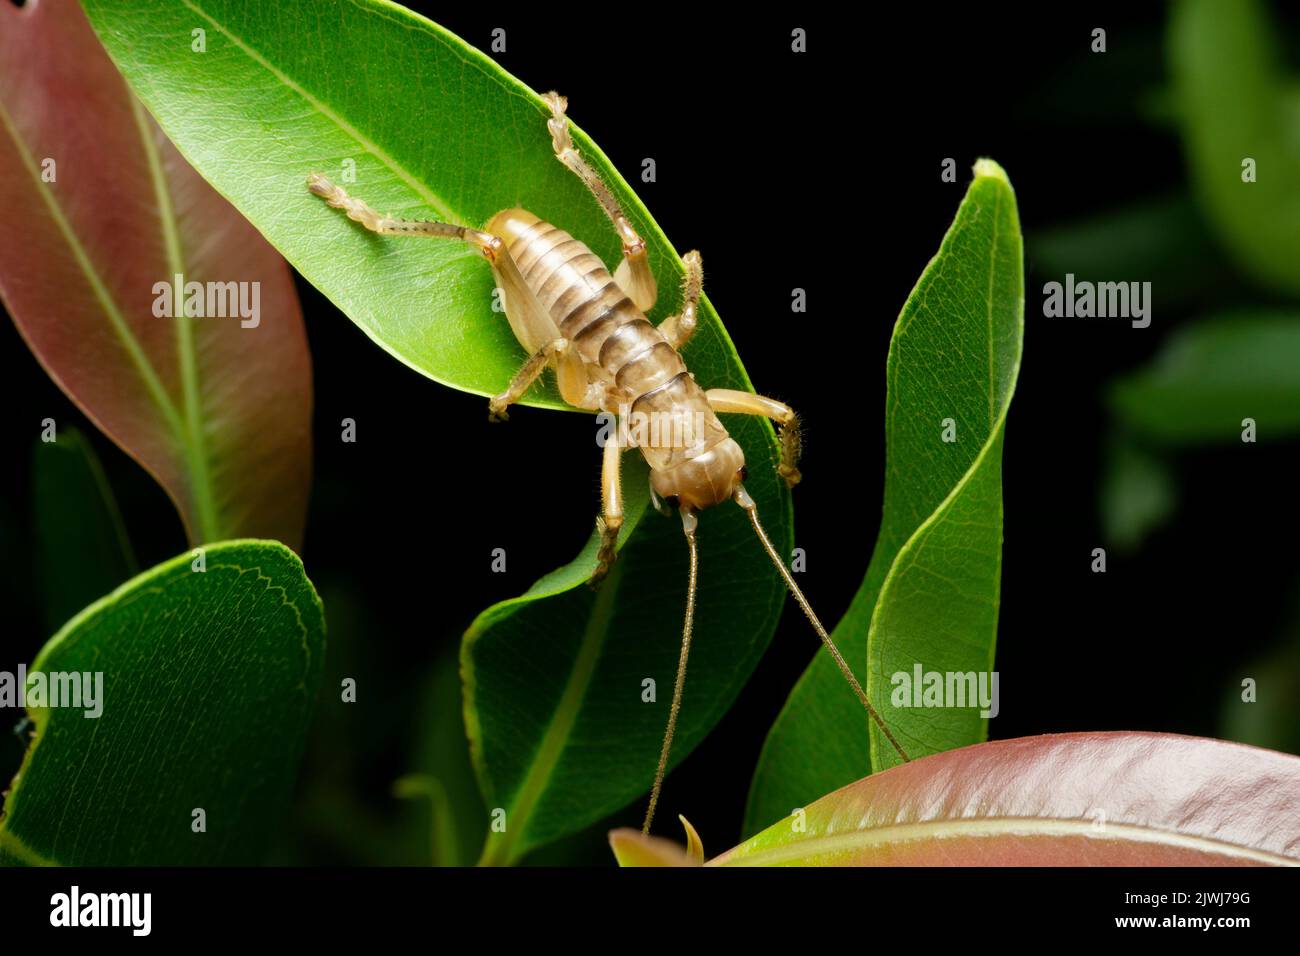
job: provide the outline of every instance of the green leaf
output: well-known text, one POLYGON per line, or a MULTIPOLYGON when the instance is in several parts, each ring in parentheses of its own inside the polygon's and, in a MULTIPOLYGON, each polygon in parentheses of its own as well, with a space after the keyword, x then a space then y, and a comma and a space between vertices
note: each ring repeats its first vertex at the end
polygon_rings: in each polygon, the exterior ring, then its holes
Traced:
MULTIPOLYGON (((618 261, 621 245, 608 220, 581 182, 555 159, 546 125, 548 112, 539 96, 480 52, 440 27, 395 4, 364 0, 345 3, 281 0, 274 16, 241 0, 141 0, 129 4, 85 0, 90 19, 124 74, 181 151, 304 275, 383 348, 414 369, 446 385, 487 396, 501 391, 526 357, 500 313, 492 312, 493 276, 479 252, 456 241, 376 237, 308 193, 304 181, 311 170, 326 174, 382 212, 482 226, 495 212, 520 204, 573 234, 610 265, 618 261), (206 54, 191 52, 191 30, 206 30, 206 54), (355 162, 354 183, 344 170, 355 162)), ((603 153, 575 126, 574 143, 611 186, 646 242, 661 292, 657 313, 665 316, 677 308, 676 289, 684 273, 677 253, 603 153)), ((734 364, 729 344, 706 300, 690 353, 694 369, 711 371, 734 364)), ((550 384, 532 389, 524 403, 566 409, 550 384)), ((570 113, 583 117, 582 102, 573 102, 570 113)))
POLYGON ((1239 269, 1267 287, 1296 295, 1300 288, 1300 148, 1300 142, 1294 134, 1293 102, 1279 49, 1280 33, 1260 0, 1185 0, 1172 6, 1168 38, 1168 55, 1187 158, 1196 194, 1239 269), (1255 161, 1255 182, 1243 182, 1243 161, 1255 161))
POLYGON ((320 602, 296 555, 277 542, 231 541, 204 548, 206 571, 194 571, 192 554, 181 555, 138 576, 74 617, 39 653, 29 672, 103 674, 98 717, 85 717, 86 708, 28 706, 37 733, 9 790, 0 827, 0 846, 11 861, 76 865, 152 865, 251 864, 261 860, 286 808, 318 688, 324 645, 324 621, 320 602), (206 813, 206 833, 193 831, 195 809, 206 813))
POLYGON ((58 430, 56 442, 37 441, 33 455, 33 509, 37 518, 35 563, 47 625, 52 633, 84 607, 137 573, 137 564, 114 497, 92 446, 77 429, 67 426, 58 430))
POLYGON ((247 536, 275 538, 296 547, 302 535, 310 476, 311 369, 305 334, 291 275, 274 250, 182 160, 130 92, 73 0, 43 0, 20 9, 0 3, 0 205, 0 293, 22 336, 51 377, 91 420, 157 479, 178 509, 193 544, 247 536), (162 298, 179 274, 187 291, 179 302, 162 298), (198 318, 185 305, 199 303, 212 313, 198 318))
MULTIPOLYGON (((1073 733, 991 742, 931 756, 858 781, 820 799, 710 862, 710 866, 923 866, 927 865, 1006 866, 1133 866, 1300 865, 1300 758, 1216 740, 1157 733, 1073 733)), ((656 855, 636 857, 635 865, 668 865, 675 857, 662 848, 656 855)))
MULTIPOLYGON (((349 191, 393 215, 440 218, 479 226, 500 209, 522 204, 585 242, 610 265, 620 256, 620 241, 586 188, 553 156, 542 99, 478 51, 439 27, 395 5, 364 0, 341 4, 283 2, 274 17, 235 0, 148 0, 128 5, 86 0, 89 17, 125 75, 184 154, 310 280, 381 346, 415 369, 444 384, 486 396, 501 391, 526 356, 492 305, 493 277, 479 254, 461 243, 381 238, 367 233, 306 192, 305 175, 315 170, 342 180, 345 160, 356 164, 349 191), (191 53, 191 30, 206 30, 206 54, 191 53)), ((678 521, 657 521, 630 538, 646 506, 646 470, 641 460, 627 461, 623 565, 596 596, 582 586, 594 567, 593 549, 535 585, 526 596, 485 611, 465 638, 466 722, 488 807, 507 810, 507 832, 491 836, 485 860, 515 861, 530 848, 583 828, 646 792, 653 776, 676 662, 685 589, 686 553, 678 521), (650 676, 660 689, 656 704, 641 703, 641 681, 650 676)), ((701 518, 701 608, 675 759, 684 755, 727 709, 769 641, 782 606, 781 587, 739 509, 727 505, 701 518)), ((586 135, 574 128, 576 146, 606 179, 647 244, 661 293, 653 320, 677 310, 681 259, 619 174, 586 135)), ((776 448, 769 424, 741 417, 726 423, 750 460, 750 489, 776 546, 788 552, 791 541, 789 499, 769 467, 776 448)), ((704 387, 750 388, 735 352, 707 298, 685 358, 704 387)), ((533 390, 525 403, 563 408, 550 384, 533 390)))
MULTIPOLYGON (((887 367, 885 502, 878 540, 865 580, 833 636, 858 674, 864 673, 868 695, 911 757, 967 745, 985 738, 988 726, 978 707, 926 709, 893 706, 894 674, 989 672, 993 665, 999 598, 1002 523, 1001 454, 1005 420, 1019 368, 1023 330, 1022 246, 1015 197, 1005 172, 990 160, 978 162, 975 177, 940 248, 906 302, 895 327, 887 367), (955 424, 955 442, 941 440, 948 420, 955 424)), ((797 684, 767 738, 750 791, 744 832, 751 833, 819 795, 860 777, 864 771, 892 766, 899 758, 869 720, 831 661, 819 654, 797 684)))
POLYGON ((1151 365, 1113 383, 1109 396, 1115 414, 1146 437, 1174 446, 1241 442, 1244 418, 1254 419, 1259 441, 1290 437, 1300 432, 1300 315, 1255 311, 1219 316, 1186 326, 1173 333, 1151 365))
MULTIPOLYGON (((687 556, 680 521, 650 513, 597 593, 584 586, 595 565, 595 536, 575 561, 540 580, 523 597, 498 604, 481 614, 465 636, 461 669, 466 685, 466 722, 487 807, 506 810, 506 831, 489 833, 483 863, 514 863, 530 849, 587 827, 649 791, 659 754, 677 665, 686 588, 687 556), (656 701, 642 701, 644 679, 655 680, 656 701)), ((690 664, 669 768, 689 753, 730 707, 770 641, 784 604, 784 590, 740 508, 727 504, 700 515, 700 583, 690 664)), ((752 461, 746 488, 755 498, 779 554, 793 548, 788 497, 769 460, 777 451, 752 418, 726 422, 752 461)), ((625 469, 625 487, 646 488, 646 466, 638 460, 625 469)), ((669 776, 661 806, 664 814, 677 812, 669 776)), ((629 508, 647 509, 646 492, 641 490, 629 508)))

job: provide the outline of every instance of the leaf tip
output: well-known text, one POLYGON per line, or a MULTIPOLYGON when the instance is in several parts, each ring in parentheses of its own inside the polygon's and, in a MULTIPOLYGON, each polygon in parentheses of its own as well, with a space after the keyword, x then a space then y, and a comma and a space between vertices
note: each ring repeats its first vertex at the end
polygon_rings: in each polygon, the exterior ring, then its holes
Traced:
POLYGON ((973 169, 975 179, 986 178, 992 178, 1000 180, 1009 187, 1010 185, 1009 177, 1003 168, 995 160, 986 157, 976 160, 973 169))
POLYGON ((637 830, 626 828, 611 830, 609 836, 610 845, 620 867, 690 867, 699 865, 681 846, 667 839, 646 835, 637 830))
POLYGON ((703 865, 705 858, 705 854, 701 839, 694 827, 684 816, 679 814, 678 818, 685 830, 687 839, 687 854, 697 865, 703 865))

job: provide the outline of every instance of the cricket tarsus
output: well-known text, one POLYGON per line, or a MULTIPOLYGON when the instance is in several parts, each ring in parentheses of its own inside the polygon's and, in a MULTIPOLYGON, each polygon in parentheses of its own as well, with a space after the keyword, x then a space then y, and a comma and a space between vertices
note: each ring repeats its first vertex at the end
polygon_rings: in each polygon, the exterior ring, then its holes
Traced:
POLYGON ((661 792, 682 698, 693 627, 698 575, 698 550, 695 534, 698 521, 695 514, 687 508, 682 508, 683 528, 688 544, 690 558, 687 597, 682 640, 669 717, 647 811, 641 832, 648 835, 661 792))

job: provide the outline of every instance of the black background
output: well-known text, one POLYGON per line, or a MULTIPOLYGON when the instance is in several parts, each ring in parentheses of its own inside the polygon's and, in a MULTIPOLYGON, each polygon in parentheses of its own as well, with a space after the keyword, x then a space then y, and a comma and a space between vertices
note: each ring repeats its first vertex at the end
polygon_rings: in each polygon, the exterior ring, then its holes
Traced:
MULTIPOLYGON (((883 468, 884 367, 893 320, 954 215, 976 157, 993 156, 1011 175, 1026 237, 1026 323, 1023 367, 1008 422, 1004 461, 1005 545, 998 655, 1003 710, 990 729, 995 738, 1065 730, 1148 729, 1217 736, 1221 702, 1256 657, 1295 632, 1296 536, 1294 448, 1264 443, 1180 455, 1178 519, 1131 558, 1112 554, 1106 575, 1090 573, 1091 549, 1104 545, 1096 502, 1109 420, 1100 389, 1117 374, 1145 363, 1177 324, 1204 311, 1164 310, 1156 288, 1152 327, 1044 319, 1041 274, 1035 269, 1034 234, 1091 213, 1186 188, 1179 140, 1141 115, 1140 97, 1163 83, 1163 5, 1129 4, 1078 11, 920 5, 888 16, 798 8, 737 13, 687 7, 542 7, 526 12, 443 4, 422 11, 483 50, 494 26, 507 29, 508 51, 493 56, 529 86, 568 94, 571 114, 625 173, 678 251, 702 250, 708 290, 758 390, 792 403, 806 420, 805 481, 795 492, 796 541, 809 555, 803 585, 826 622, 842 616, 864 574, 879 522, 883 468), (791 288, 808 289, 808 314, 791 319, 791 288), (1088 52, 1093 27, 1108 28, 1109 53, 1088 52), (644 156, 656 159, 657 182, 644 185, 636 175, 644 156), (792 27, 808 30, 808 54, 790 54, 792 27), (943 158, 958 161, 958 183, 940 181, 943 158)), ((330 671, 361 679, 364 730, 330 757, 371 814, 391 813, 391 780, 406 772, 427 672, 484 606, 524 591, 535 578, 572 558, 588 537, 597 505, 598 456, 584 417, 520 408, 506 425, 488 424, 485 399, 445 389, 394 361, 301 279, 299 284, 315 373, 315 475, 303 557, 329 617, 330 671), (507 548, 510 573, 489 574, 490 548, 507 548), (358 421, 357 443, 339 441, 342 418, 358 421)), ((6 322, 0 324, 5 615, 0 665, 30 660, 45 639, 30 577, 29 453, 44 417, 79 423, 101 454, 145 568, 186 548, 178 519, 160 490, 71 406, 6 322)), ((792 604, 765 659, 731 713, 670 778, 673 798, 717 850, 736 841, 750 776, 768 727, 818 645, 792 604)), ((359 862, 326 838, 291 834, 292 859, 304 862, 359 862)), ((1233 284, 1214 293, 1216 303, 1269 301, 1261 292, 1233 284)), ((637 825, 640 802, 613 822, 637 825)))

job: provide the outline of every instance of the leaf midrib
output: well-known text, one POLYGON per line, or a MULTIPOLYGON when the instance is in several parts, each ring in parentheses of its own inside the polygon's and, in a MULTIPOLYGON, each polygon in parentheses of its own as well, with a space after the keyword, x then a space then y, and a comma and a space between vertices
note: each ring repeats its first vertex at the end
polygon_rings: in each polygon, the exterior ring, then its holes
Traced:
MULTIPOLYGON (((185 414, 181 414, 162 383, 148 355, 126 321, 122 309, 111 294, 52 191, 44 187, 33 158, 6 108, 0 103, 0 119, 46 207, 116 335, 127 352, 150 397, 182 451, 191 480, 190 497, 196 511, 199 537, 205 541, 219 538, 208 463, 203 440, 196 364, 191 331, 182 314, 176 318, 178 353, 181 365, 185 414)), ((149 132, 141 103, 128 92, 159 206, 159 219, 172 275, 183 274, 183 261, 174 213, 156 149, 149 132)))
POLYGON ((459 218, 449 205, 378 145, 359 131, 323 102, 319 100, 221 22, 191 0, 181 0, 185 6, 208 22, 247 56, 285 86, 301 97, 317 112, 354 140, 367 152, 388 168, 413 190, 446 221, 456 222, 459 218))
POLYGON ((967 838, 1088 836, 1101 841, 1112 835, 1126 842, 1151 843, 1228 856, 1274 865, 1300 866, 1300 860, 1226 841, 1135 824, 1106 822, 1102 830, 1091 820, 1005 816, 972 819, 916 821, 838 834, 810 836, 793 843, 739 854, 736 859, 717 861, 718 866, 768 865, 809 860, 811 856, 920 841, 967 838))
POLYGON ((1300 866, 1300 860, 1236 843, 1130 823, 1105 822, 1105 829, 1100 831, 1091 819, 1067 819, 1032 817, 981 817, 977 819, 939 819, 906 823, 838 834, 810 836, 795 843, 760 849, 716 864, 720 866, 770 865, 805 860, 812 856, 925 840, 976 838, 996 839, 1000 836, 1039 836, 1063 838, 1067 836, 1087 836, 1101 840, 1114 836, 1131 843, 1153 843, 1280 866, 1300 866))
POLYGON ((41 195, 55 223, 91 287, 92 292, 104 311, 135 366, 151 397, 168 423, 178 441, 184 442, 184 430, 178 413, 143 349, 127 324, 118 305, 105 285, 86 250, 76 235, 51 190, 43 188, 35 163, 3 103, 0 103, 0 119, 21 157, 23 166, 37 185, 36 192, 41 195))
MULTIPOLYGON (((614 609, 622 575, 623 563, 617 562, 599 591, 561 697, 509 806, 506 810, 506 832, 498 839, 487 839, 479 866, 507 864, 515 861, 515 847, 526 830, 533 810, 543 795, 564 751, 587 690, 591 683, 614 609), (520 822, 512 829, 509 821, 517 818, 520 822)), ((467 699, 467 708, 473 704, 467 699)))
POLYGON ((996 383, 994 347, 994 290, 997 271, 997 260, 999 221, 999 216, 1002 198, 1002 189, 995 184, 990 247, 992 251, 986 295, 986 311, 988 342, 987 356, 988 366, 989 441, 992 439, 996 417, 995 387, 996 383))
MULTIPOLYGON (((191 324, 174 296, 173 312, 180 312, 172 318, 177 336, 177 349, 182 385, 186 439, 183 443, 191 480, 191 496, 195 506, 200 542, 213 541, 220 537, 212 491, 211 477, 202 422, 197 363, 191 324)), ((133 115, 146 157, 158 207, 159 219, 171 277, 184 274, 185 266, 175 211, 157 147, 148 124, 143 105, 133 93, 131 97, 133 115)))
MULTIPOLYGON (((866 690, 869 697, 875 683, 870 661, 878 658, 871 650, 878 634, 878 623, 885 597, 904 560, 931 531, 969 485, 972 478, 983 466, 1005 425, 1018 377, 1020 357, 1017 353, 1015 364, 1008 375, 1010 383, 1000 410, 990 423, 990 431, 974 459, 948 493, 913 531, 896 552, 881 583, 868 627, 868 644, 866 680, 866 690)), ((995 196, 989 266, 988 329, 988 363, 990 372, 989 399, 993 402, 994 388, 994 350, 992 290, 997 269, 997 214, 1000 210, 1002 188, 994 182, 995 196)), ((879 767, 879 743, 874 728, 869 728, 869 757, 872 768, 879 767)), ((889 393, 895 394, 898 371, 895 367, 889 393)), ((896 329, 895 340, 902 338, 906 331, 906 326, 896 329)), ((1000 580, 1002 554, 998 550, 998 580, 1000 580)), ((893 424, 892 414, 897 405, 896 401, 891 404, 890 428, 893 424)), ((1017 317, 1017 326, 1023 322, 1022 310, 1017 317)), ((994 650, 991 646, 989 664, 991 668, 994 650)), ((1001 521, 1001 502, 999 498, 999 521, 1001 521)), ((999 601, 995 599, 994 608, 998 609, 999 601)))

